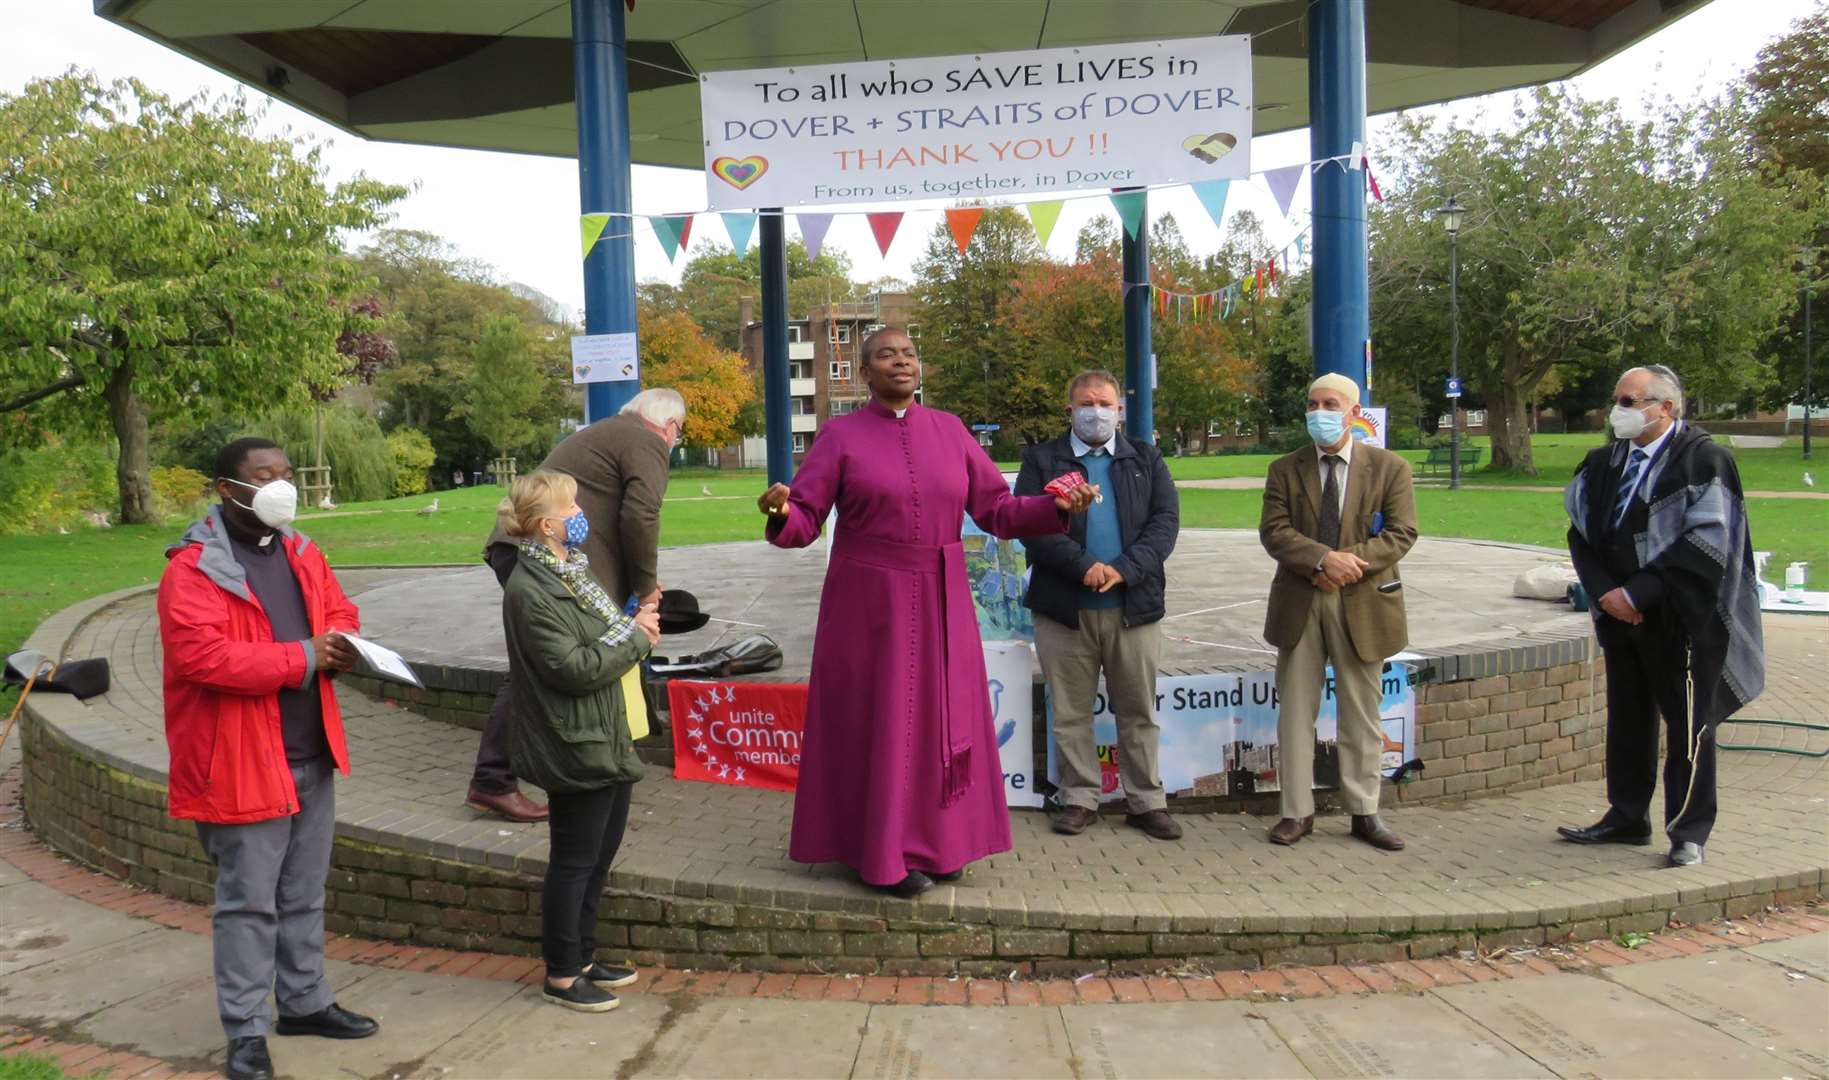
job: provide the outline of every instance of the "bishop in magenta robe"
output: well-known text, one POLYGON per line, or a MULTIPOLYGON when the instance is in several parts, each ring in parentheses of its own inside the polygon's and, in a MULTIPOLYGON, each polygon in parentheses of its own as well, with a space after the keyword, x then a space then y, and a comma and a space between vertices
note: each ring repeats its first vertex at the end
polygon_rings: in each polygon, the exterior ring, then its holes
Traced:
MULTIPOLYGON (((1069 519, 1052 496, 1014 497, 996 466, 956 416, 908 401, 900 410, 883 403, 880 393, 866 408, 830 420, 813 443, 780 510, 769 519, 767 538, 778 547, 805 547, 819 536, 830 508, 837 507, 836 527, 816 630, 805 733, 789 853, 796 862, 845 862, 872 886, 927 885, 922 873, 950 881, 969 862, 1011 848, 1011 834, 981 645, 960 537, 964 513, 994 537, 1019 538, 1065 532, 1069 519)), ((904 335, 892 335, 913 354, 904 335)))

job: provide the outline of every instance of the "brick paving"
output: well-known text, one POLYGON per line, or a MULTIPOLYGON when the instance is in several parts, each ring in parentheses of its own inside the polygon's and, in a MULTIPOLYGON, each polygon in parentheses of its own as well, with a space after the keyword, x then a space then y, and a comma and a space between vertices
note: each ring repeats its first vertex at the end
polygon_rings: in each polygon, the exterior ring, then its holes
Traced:
MULTIPOLYGON (((1732 882, 1767 881, 1764 893, 1819 886, 1825 865, 1825 760, 1749 751, 1722 755, 1722 815, 1705 867, 1679 871, 1659 869, 1659 850, 1574 846, 1553 839, 1556 824, 1591 821, 1605 807, 1601 783, 1580 783, 1444 806, 1404 806, 1388 815, 1410 846, 1402 855, 1384 855, 1345 837, 1345 819, 1324 819, 1314 837, 1293 849, 1273 848, 1262 839, 1269 820, 1241 815, 1185 816, 1187 837, 1179 844, 1158 844, 1108 818, 1080 838, 1057 837, 1039 812, 1014 812, 1015 849, 973 865, 961 884, 937 888, 911 909, 922 918, 1044 929, 1095 930, 1112 934, 1502 931, 1507 927, 1604 919, 1642 909, 1635 897, 1721 899, 1732 882)), ((910 908, 860 888, 841 866, 802 867, 785 859, 790 795, 677 781, 653 768, 638 789, 630 830, 612 875, 612 888, 668 895, 727 897, 803 910, 894 912, 910 908)), ((341 695, 355 769, 339 786, 339 823, 344 835, 527 873, 543 870, 546 830, 479 818, 462 806, 477 735, 344 690, 341 695)), ((158 646, 151 594, 141 593, 101 607, 75 634, 68 655, 112 657, 115 683, 68 732, 112 766, 162 780, 165 754, 160 716, 158 646)), ((1768 618, 1772 689, 1747 711, 1751 715, 1820 720, 1827 622, 1793 616, 1768 618)), ((1738 725, 1726 737, 1796 748, 1829 748, 1824 733, 1738 725)), ((351 571, 343 579, 355 594, 400 574, 351 571)))

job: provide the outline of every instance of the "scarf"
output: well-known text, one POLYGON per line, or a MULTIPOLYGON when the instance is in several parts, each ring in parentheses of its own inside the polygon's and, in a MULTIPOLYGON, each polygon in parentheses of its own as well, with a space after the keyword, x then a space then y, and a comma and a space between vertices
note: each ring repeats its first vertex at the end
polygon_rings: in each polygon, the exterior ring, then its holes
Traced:
POLYGON ((589 571, 588 560, 583 551, 575 552, 562 562, 546 544, 524 539, 521 544, 521 553, 555 573, 582 607, 608 624, 608 629, 597 640, 608 646, 616 646, 630 639, 637 629, 635 621, 613 603, 603 588, 589 571))

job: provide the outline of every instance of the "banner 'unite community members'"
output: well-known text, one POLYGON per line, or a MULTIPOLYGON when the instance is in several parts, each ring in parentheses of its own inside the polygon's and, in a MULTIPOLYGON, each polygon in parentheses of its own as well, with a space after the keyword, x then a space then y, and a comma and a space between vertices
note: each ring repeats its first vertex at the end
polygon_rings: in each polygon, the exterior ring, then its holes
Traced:
POLYGON ((550 847, 541 903, 545 1000, 581 1011, 602 1012, 619 1004, 610 989, 637 981, 634 970, 600 964, 595 958, 597 912, 608 871, 626 828, 633 784, 644 775, 628 719, 623 677, 648 654, 659 637, 658 608, 650 602, 632 616, 599 584, 581 550, 591 527, 577 501, 578 484, 567 474, 542 469, 518 479, 497 513, 501 531, 518 542, 515 567, 504 585, 503 614, 512 689, 512 716, 508 741, 514 770, 546 790, 550 799, 550 847))
POLYGON ((1380 712, 1382 663, 1407 644, 1407 621, 1398 564, 1418 537, 1410 464, 1394 453, 1353 439, 1348 426, 1361 413, 1357 383, 1331 373, 1314 381, 1308 392, 1307 428, 1314 444, 1275 460, 1267 473, 1260 529, 1261 543, 1278 565, 1269 594, 1264 636, 1277 650, 1279 773, 1281 817, 1268 836, 1275 845, 1294 845, 1314 830, 1313 778, 1317 719, 1329 664, 1333 667, 1341 797, 1352 818, 1351 835, 1384 850, 1401 850, 1404 842, 1378 818, 1383 740, 1380 712))
POLYGON ((1760 693, 1764 684, 1764 657, 1757 574, 1740 482, 1733 456, 1683 418, 1684 392, 1674 371, 1659 365, 1627 370, 1615 388, 1611 421, 1615 442, 1589 452, 1566 491, 1570 551, 1583 588, 1591 599, 1595 631, 1607 662, 1606 774, 1609 809, 1593 826, 1561 826, 1560 835, 1577 843, 1651 843, 1649 808, 1656 785, 1660 714, 1665 734, 1664 816, 1671 866, 1700 864, 1716 815, 1715 732, 1720 723, 1760 693))
MULTIPOLYGON (((589 425, 560 441, 539 468, 567 474, 577 482, 576 498, 590 525, 581 548, 600 587, 620 605, 636 598, 641 603, 658 603, 661 589, 658 579, 659 514, 668 481, 668 455, 681 437, 686 417, 685 399, 675 390, 653 387, 634 396, 617 415, 589 425)), ((509 760, 507 740, 510 686, 502 684, 484 726, 466 802, 470 807, 521 822, 543 820, 548 810, 522 795, 509 760)), ((484 558, 504 586, 516 563, 517 542, 498 525, 485 544, 484 558)))
POLYGON ((297 504, 291 464, 276 443, 243 438, 224 446, 217 456, 215 488, 221 500, 170 549, 157 594, 172 817, 196 821, 201 844, 216 871, 211 944, 218 1008, 228 1042, 225 1070, 232 1080, 264 1080, 274 1075, 265 1037, 273 1028, 268 996, 278 998, 277 1034, 360 1039, 377 1031, 376 1021, 341 1009, 324 971, 324 908, 335 821, 335 770, 350 770, 343 725, 329 675, 354 663, 354 648, 340 633, 357 631, 360 618, 317 546, 290 526, 297 504))
POLYGON ((959 534, 966 513, 994 537, 1022 538, 1066 532, 1069 513, 1085 509, 1094 493, 1088 484, 1058 496, 1017 497, 958 417, 916 403, 921 367, 915 344, 900 330, 883 328, 864 341, 862 374, 873 396, 867 407, 831 420, 815 439, 792 486, 774 484, 759 498, 771 544, 800 548, 816 540, 834 508, 838 518, 815 636, 803 754, 790 843, 790 858, 807 863, 838 861, 853 867, 865 882, 907 897, 959 875, 968 862, 1009 849, 1011 834, 986 684, 982 647, 959 534))
POLYGON ((1179 530, 1179 498, 1161 453, 1151 443, 1131 440, 1118 432, 1122 396, 1116 378, 1103 370, 1076 375, 1069 387, 1070 432, 1026 449, 1016 488, 1018 495, 1036 495, 1058 477, 1080 473, 1103 494, 1082 514, 1075 514, 1067 534, 1036 537, 1024 545, 1032 572, 1024 603, 1035 612, 1036 650, 1052 693, 1053 727, 1063 809, 1054 821, 1054 831, 1077 835, 1096 819, 1102 773, 1093 736, 1093 708, 1102 674, 1117 725, 1119 772, 1128 809, 1127 823, 1160 840, 1179 839, 1182 829, 1169 814, 1158 762, 1159 729, 1155 714, 1165 588, 1164 563, 1174 548, 1179 530))

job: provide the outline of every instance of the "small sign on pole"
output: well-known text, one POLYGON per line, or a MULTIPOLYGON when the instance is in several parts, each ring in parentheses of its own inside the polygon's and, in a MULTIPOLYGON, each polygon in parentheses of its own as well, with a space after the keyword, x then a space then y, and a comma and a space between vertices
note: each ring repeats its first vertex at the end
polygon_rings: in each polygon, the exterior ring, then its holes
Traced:
POLYGON ((1455 377, 1451 377, 1446 380, 1446 385, 1445 396, 1451 399, 1456 399, 1462 396, 1462 384, 1460 379, 1455 377))
POLYGON ((572 336, 571 341, 571 354, 574 385, 623 381, 639 381, 640 375, 637 334, 621 333, 572 336))

